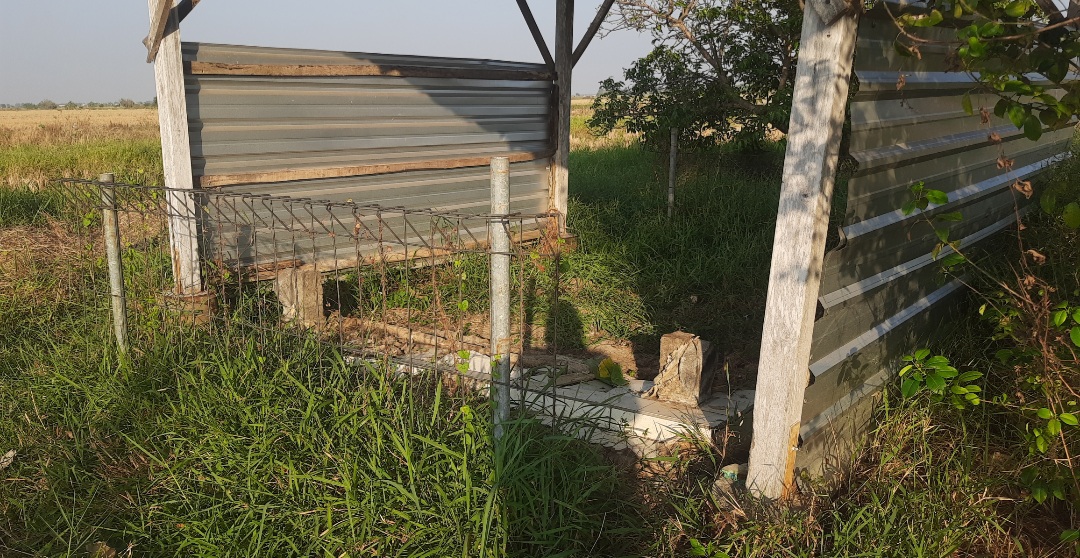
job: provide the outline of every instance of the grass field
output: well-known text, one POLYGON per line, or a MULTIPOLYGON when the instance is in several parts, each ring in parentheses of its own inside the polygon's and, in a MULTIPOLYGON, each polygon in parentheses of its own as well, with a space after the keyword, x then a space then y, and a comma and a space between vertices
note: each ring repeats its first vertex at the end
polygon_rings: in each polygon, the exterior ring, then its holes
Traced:
MULTIPOLYGON (((7 143, 0 144, 0 178, 11 187, 0 187, 0 455, 15 450, 11 463, 0 459, 0 556, 687 556, 698 539, 704 556, 1061 556, 1072 548, 1056 539, 1071 517, 1063 505, 1038 506, 1012 482, 1025 447, 1022 433, 1010 430, 989 410, 962 415, 940 406, 888 397, 853 475, 832 486, 808 489, 784 512, 746 501, 727 506, 711 489, 724 456, 708 442, 689 438, 665 458, 645 462, 587 445, 525 419, 513 424, 505 449, 495 451, 490 440, 490 404, 456 385, 431 378, 397 379, 377 367, 351 363, 332 349, 282 334, 255 343, 251 335, 210 335, 198 329, 162 329, 147 321, 135 324, 141 343, 130 359, 119 360, 111 346, 107 308, 89 287, 103 275, 103 260, 85 257, 86 239, 74 234, 83 216, 67 214, 61 200, 29 187, 44 177, 112 171, 133 182, 161 180, 152 111, 71 111, 73 120, 53 111, 0 112, 7 143)), ((613 338, 652 351, 658 334, 682 327, 713 340, 752 377, 779 181, 781 147, 752 153, 729 150, 685 155, 680 166, 675 218, 667 219, 665 158, 641 149, 625 133, 593 138, 584 129, 585 108, 575 105, 570 220, 582 247, 567 256, 564 280, 580 329, 567 334, 582 345, 613 338)), ((937 349, 973 368, 988 364, 985 323, 960 320, 937 349)), ((1043 216, 1027 223, 1047 254, 1075 251, 1059 234, 1053 221, 1043 216)))
POLYGON ((162 178, 159 134, 156 109, 133 108, 129 109, 19 110, 0 110, 0 184, 12 187, 40 187, 50 180, 60 177, 95 178, 102 172, 116 172, 118 180, 160 185, 162 178))

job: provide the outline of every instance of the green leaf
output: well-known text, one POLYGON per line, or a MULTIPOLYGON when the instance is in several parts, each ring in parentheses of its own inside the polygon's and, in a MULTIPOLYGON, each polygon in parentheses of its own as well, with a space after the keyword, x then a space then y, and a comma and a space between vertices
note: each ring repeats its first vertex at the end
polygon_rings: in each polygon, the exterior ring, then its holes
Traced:
POLYGON ((926 348, 921 348, 916 351, 914 355, 915 360, 921 361, 925 359, 930 355, 931 351, 926 348))
POLYGON ((946 366, 949 364, 949 360, 945 357, 940 355, 936 355, 926 360, 926 365, 933 367, 946 366))
POLYGON ((1056 196, 1053 192, 1047 191, 1040 196, 1040 205, 1043 211, 1047 214, 1052 215, 1055 213, 1057 202, 1056 196))
POLYGON ((1080 324, 1080 307, 1074 309, 1072 316, 1073 321, 1077 323, 1078 324, 1080 324))
POLYGON ((957 377, 958 373, 957 369, 951 366, 941 366, 935 368, 936 373, 941 377, 946 379, 951 378, 957 377))
POLYGON ((930 189, 925 189, 924 194, 928 201, 936 205, 943 205, 948 203, 949 201, 948 195, 944 192, 940 190, 930 189))
POLYGON ((1000 118, 1004 118, 1006 115, 1012 103, 1008 100, 1003 98, 996 103, 993 111, 995 115, 1000 118))
POLYGON ((1058 310, 1052 313, 1052 322, 1055 327, 1059 327, 1063 325, 1067 320, 1069 316, 1067 310, 1058 310))
POLYGON ((953 394, 960 395, 968 394, 968 390, 961 386, 957 385, 951 385, 950 390, 953 394))
POLYGON ((1045 486, 1041 486, 1032 487, 1031 494, 1032 498, 1039 504, 1043 503, 1047 498, 1049 494, 1045 486))
POLYGON ((980 372, 976 371, 970 371, 960 374, 957 378, 957 382, 963 383, 967 383, 975 380, 982 377, 984 375, 980 372))
POLYGON ((955 252, 950 254, 940 261, 941 265, 946 268, 950 268, 963 263, 967 259, 961 254, 955 252))
POLYGON ((1047 438, 1041 435, 1038 435, 1035 440, 1036 444, 1036 447, 1040 453, 1046 453, 1049 444, 1047 438))
POLYGON ((904 203, 901 209, 904 215, 910 215, 915 211, 916 207, 916 200, 909 200, 904 203))
POLYGON ((1072 202, 1063 209, 1062 217, 1066 226, 1072 229, 1076 229, 1080 228, 1080 203, 1072 202))
POLYGON ((936 393, 940 393, 946 388, 946 381, 936 372, 930 372, 926 374, 925 381, 927 388, 936 393))
POLYGON ((1006 5, 1005 12, 1009 17, 1020 17, 1026 14, 1030 7, 1030 2, 1027 0, 1015 0, 1006 5))
POLYGON ((1080 347, 1080 326, 1074 326, 1070 331, 1070 338, 1075 346, 1080 347))
POLYGON ((1037 410, 1037 415, 1040 419, 1047 420, 1054 416, 1053 412, 1049 408, 1044 407, 1037 410))
POLYGON ((1029 140, 1038 141, 1043 133, 1043 126, 1039 118, 1032 114, 1026 116, 1024 123, 1024 134, 1029 140))
POLYGON ((942 243, 948 244, 949 240, 949 230, 945 228, 935 228, 935 233, 942 243))
POLYGON ((970 97, 970 93, 965 93, 962 98, 962 107, 965 113, 969 115, 973 115, 973 109, 972 102, 970 97))
POLYGON ((1068 74, 1069 65, 1065 62, 1057 62, 1048 68, 1045 74, 1047 78, 1056 83, 1060 83, 1065 80, 1068 74))
POLYGON ((1048 421, 1047 426, 1047 433, 1051 436, 1056 436, 1060 433, 1061 427, 1061 423, 1057 418, 1053 418, 1048 421))
POLYGON ((990 21, 979 27, 979 35, 988 38, 1000 35, 1004 32, 1004 27, 996 21, 990 21))
POLYGON ((918 392, 921 387, 921 382, 913 378, 909 378, 904 381, 901 386, 901 393, 904 398, 911 398, 918 392))
POLYGON ((932 27, 937 25, 942 22, 944 18, 940 11, 935 9, 928 14, 911 18, 910 24, 915 27, 932 27))
POLYGON ((945 221, 954 222, 958 222, 963 220, 963 216, 961 212, 957 211, 946 213, 936 216, 936 218, 945 221))
POLYGON ((1014 356, 1014 351, 1007 349, 1000 349, 995 354, 995 359, 996 359, 1003 364, 1007 364, 1010 359, 1014 356))
POLYGON ((1070 426, 1076 426, 1080 423, 1074 414, 1070 413, 1060 413, 1058 419, 1063 423, 1070 426))
POLYGON ((1024 106, 1015 102, 1011 102, 1008 107, 1007 114, 1009 119, 1016 128, 1019 129, 1023 127, 1028 114, 1024 106))
POLYGON ((905 375, 912 369, 914 365, 908 364, 901 369, 898 374, 901 378, 905 375))

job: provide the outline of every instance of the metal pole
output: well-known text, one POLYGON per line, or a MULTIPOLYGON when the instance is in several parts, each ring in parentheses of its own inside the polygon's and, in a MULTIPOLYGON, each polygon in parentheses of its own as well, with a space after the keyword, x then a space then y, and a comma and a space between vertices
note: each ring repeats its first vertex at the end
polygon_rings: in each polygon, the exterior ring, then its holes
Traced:
POLYGON ((668 202, 667 215, 669 219, 673 216, 673 212, 675 196, 676 168, 678 143, 678 128, 671 128, 670 133, 669 171, 668 184, 668 202))
POLYGON ((126 302, 126 297, 124 289, 123 269, 120 245, 120 235, 115 193, 113 186, 114 174, 110 173, 100 174, 99 181, 101 188, 101 197, 103 212, 103 226, 111 295, 111 302, 114 330, 118 349, 121 354, 126 354, 128 347, 128 336, 126 302))
POLYGON ((491 237, 490 310, 492 357, 496 359, 492 367, 492 379, 495 389, 493 393, 495 405, 494 422, 494 435, 497 440, 503 436, 503 423, 509 419, 510 393, 510 265, 509 206, 509 160, 505 157, 492 157, 491 162, 491 212, 492 218, 489 228, 491 237))

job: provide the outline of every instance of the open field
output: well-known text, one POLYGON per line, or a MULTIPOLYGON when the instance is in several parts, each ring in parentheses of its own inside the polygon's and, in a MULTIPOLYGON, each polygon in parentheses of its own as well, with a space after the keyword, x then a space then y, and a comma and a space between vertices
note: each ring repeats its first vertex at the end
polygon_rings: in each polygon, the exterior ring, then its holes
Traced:
MULTIPOLYGON (((1074 550, 1057 535, 1073 524, 1064 503, 1037 504, 1015 483, 1028 443, 988 405, 966 415, 922 399, 902 400, 889 392, 867 449, 856 457, 852 475, 827 486, 805 485, 791 509, 781 512, 745 500, 729 504, 711 488, 728 456, 708 441, 689 438, 663 459, 646 461, 588 446, 525 419, 514 425, 504 453, 491 447, 490 402, 432 377, 396 378, 381 368, 351 363, 334 350, 289 336, 262 338, 210 334, 194 329, 166 330, 149 318, 132 325, 142 343, 129 360, 115 357, 105 299, 91 287, 103 277, 104 261, 85 255, 91 242, 78 234, 87 216, 70 214, 50 192, 0 186, 0 418, 0 455, 14 449, 11 461, 0 460, 0 555, 10 556, 229 556, 688 556, 692 538, 714 546, 705 556, 1064 556, 1074 550)), ((563 280, 571 327, 558 333, 582 352, 615 345, 652 354, 658 334, 683 327, 717 343, 737 381, 752 383, 782 159, 782 145, 756 153, 724 149, 682 157, 674 218, 667 219, 664 157, 641 149, 630 136, 591 138, 583 125, 588 109, 575 104, 570 223, 582 246, 564 257, 563 280)), ((96 121, 50 121, 52 111, 0 112, 17 140, 0 146, 0 174, 7 185, 35 185, 44 177, 114 171, 128 181, 160 181, 160 159, 152 111, 116 110, 96 121)), ((1068 292, 1080 288, 1080 244, 1046 215, 1034 215, 1026 233, 1051 262, 1039 269, 1068 292)), ((934 347, 966 368, 988 370, 995 360, 987 326, 972 307, 934 347)), ((157 272, 161 262, 132 261, 131 279, 157 272)))
POLYGON ((39 187, 49 180, 61 177, 93 178, 104 172, 115 171, 121 180, 144 183, 161 183, 161 160, 156 109, 135 108, 131 109, 0 110, 0 184, 10 186, 26 186, 39 187))

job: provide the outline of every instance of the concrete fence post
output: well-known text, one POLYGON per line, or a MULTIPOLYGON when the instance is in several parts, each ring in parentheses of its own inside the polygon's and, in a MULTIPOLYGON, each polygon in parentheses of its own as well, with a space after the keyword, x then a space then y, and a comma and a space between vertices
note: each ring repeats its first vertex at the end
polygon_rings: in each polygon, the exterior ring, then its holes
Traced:
POLYGON ((114 330, 118 349, 121 354, 126 354, 128 349, 128 334, 126 304, 126 299, 121 251, 119 223, 115 190, 112 186, 114 182, 114 174, 106 173, 99 176, 103 216, 103 227, 110 287, 110 297, 114 330))
POLYGON ((492 368, 493 396, 495 404, 494 435, 497 440, 503 436, 503 424, 509 419, 510 395, 510 265, 509 206, 509 160, 505 157, 492 157, 491 162, 491 220, 489 224, 490 244, 490 292, 491 352, 494 360, 492 368))

